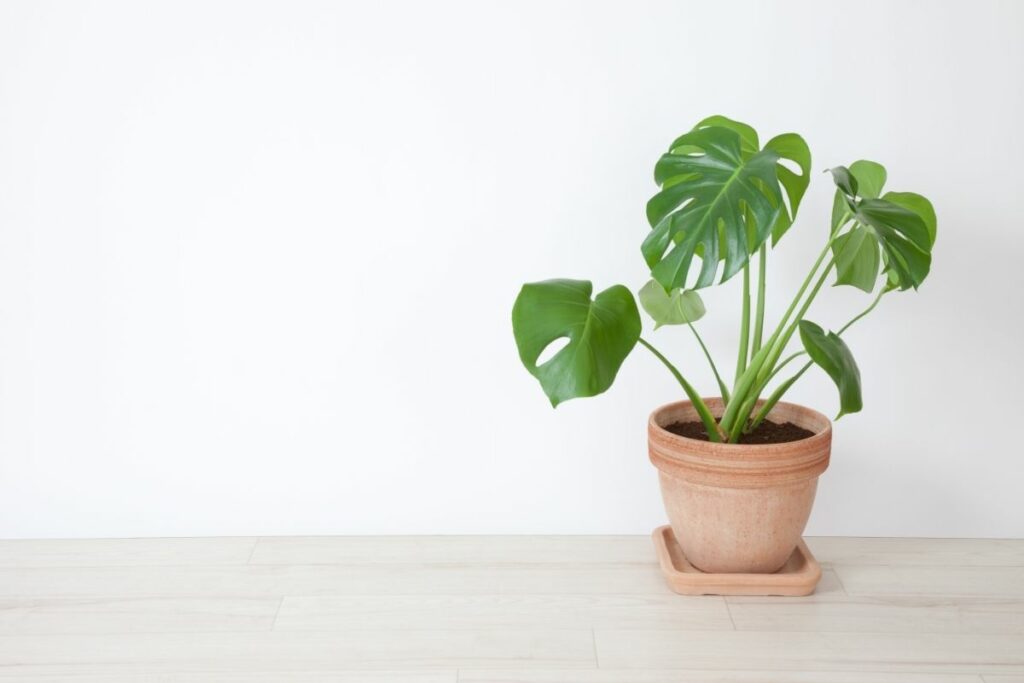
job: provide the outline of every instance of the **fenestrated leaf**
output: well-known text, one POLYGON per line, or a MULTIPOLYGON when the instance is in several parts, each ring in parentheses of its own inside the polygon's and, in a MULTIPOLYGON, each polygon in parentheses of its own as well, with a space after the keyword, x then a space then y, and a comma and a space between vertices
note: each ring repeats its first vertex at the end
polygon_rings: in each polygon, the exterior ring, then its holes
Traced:
POLYGON ((864 199, 858 204, 855 219, 872 229, 883 251, 887 270, 895 274, 898 282, 898 289, 905 290, 912 287, 916 289, 925 279, 930 269, 931 257, 931 237, 927 226, 919 215, 910 210, 884 199, 864 199))
POLYGON ((840 396, 840 411, 837 416, 837 420, 845 414, 859 412, 862 408, 861 382, 859 370, 848 347, 839 336, 832 332, 826 334, 820 326, 808 320, 802 320, 799 326, 800 334, 804 347, 811 359, 829 375, 837 386, 840 396))
MULTIPOLYGON (((786 133, 774 137, 765 144, 764 149, 776 152, 780 158, 777 164, 777 177, 785 190, 789 200, 788 207, 783 205, 772 231, 772 244, 776 244, 793 223, 802 200, 810 181, 811 153, 804 139, 796 133, 786 133), (781 161, 785 159, 796 164, 800 172, 794 172, 781 161)), ((720 115, 713 115, 696 124, 695 129, 718 126, 730 129, 741 136, 741 152, 744 159, 748 159, 759 151, 758 135, 755 129, 748 124, 730 119, 720 115)))
POLYGON ((512 313, 513 330, 520 357, 527 370, 537 378, 553 406, 572 398, 592 396, 602 393, 611 386, 619 368, 638 340, 641 330, 639 314, 632 293, 623 285, 615 285, 603 291, 591 301, 592 285, 589 281, 558 279, 525 284, 515 302, 512 313), (544 350, 555 341, 567 337, 569 342, 544 364, 536 364, 544 350))
POLYGON ((935 211, 930 201, 921 195, 910 192, 895 192, 889 191, 881 198, 916 213, 924 222, 929 234, 931 244, 934 245, 937 231, 937 219, 935 211))
POLYGON ((735 132, 740 136, 741 142, 741 153, 745 159, 750 157, 760 150, 758 135, 755 129, 748 124, 733 120, 721 115, 713 115, 704 119, 697 124, 693 129, 698 129, 717 126, 726 128, 735 132))
POLYGON ((873 235, 865 227, 857 226, 837 237, 833 244, 833 250, 837 274, 836 285, 851 285, 867 292, 871 292, 878 277, 880 264, 879 247, 873 235))
POLYGON ((777 153, 770 150, 759 151, 747 159, 743 158, 739 133, 720 126, 714 126, 691 131, 677 139, 656 165, 655 181, 664 188, 647 203, 647 215, 652 229, 641 248, 654 278, 667 290, 686 287, 690 267, 699 246, 702 265, 696 281, 690 288, 699 289, 715 283, 720 255, 725 262, 720 281, 724 282, 737 273, 767 238, 783 206, 782 196, 776 172, 777 153))
MULTIPOLYGON (((776 136, 766 143, 764 149, 776 152, 779 156, 777 163, 777 177, 784 189, 789 200, 788 205, 782 204, 772 232, 772 244, 776 244, 793 223, 810 180, 811 158, 810 150, 802 137, 795 133, 787 133, 776 136), (796 172, 782 161, 792 162, 797 168, 796 172)), ((759 151, 758 135, 755 129, 748 124, 719 115, 713 115, 702 120, 695 126, 694 130, 717 126, 726 128, 737 133, 741 140, 741 155, 744 160, 748 159, 759 151)), ((693 146, 682 145, 670 149, 672 153, 681 154, 700 152, 699 148, 693 146)), ((753 220, 745 216, 748 223, 748 237, 753 241, 751 226, 753 220)), ((704 248, 699 244, 694 253, 703 258, 704 248)), ((720 252, 719 259, 724 258, 720 252)))
POLYGON ((866 199, 877 198, 880 194, 887 178, 886 169, 879 163, 867 160, 857 160, 850 165, 849 171, 856 180, 857 195, 866 199))
POLYGON ((694 322, 704 316, 706 310, 700 297, 695 291, 676 288, 667 293, 656 280, 650 280, 639 292, 639 298, 641 305, 655 322, 655 329, 663 325, 673 325, 694 322))
POLYGON ((810 181, 811 163, 811 154, 808 146, 800 135, 793 133, 786 133, 774 137, 765 144, 765 149, 776 152, 781 159, 792 161, 800 168, 801 173, 797 173, 781 163, 777 163, 777 178, 784 188, 789 201, 789 207, 781 212, 772 231, 772 244, 776 245, 795 220, 798 209, 810 181))

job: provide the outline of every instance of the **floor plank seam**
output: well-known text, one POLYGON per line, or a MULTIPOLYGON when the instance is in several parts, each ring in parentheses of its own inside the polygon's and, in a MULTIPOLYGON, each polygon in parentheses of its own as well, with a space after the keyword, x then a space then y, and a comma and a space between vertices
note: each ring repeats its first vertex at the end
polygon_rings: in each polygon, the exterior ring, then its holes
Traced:
POLYGON ((731 611, 728 598, 723 596, 721 599, 725 606, 726 611, 733 629, 734 631, 738 630, 736 623, 731 611))
POLYGON ((260 542, 261 537, 255 537, 253 544, 245 564, 250 566, 256 550, 260 542))
POLYGON ((270 631, 275 631, 277 622, 286 596, 282 596, 279 601, 271 622, 270 631))
POLYGON ((835 576, 841 590, 843 594, 849 596, 850 594, 847 590, 840 574, 837 568, 833 566, 832 571, 835 576))

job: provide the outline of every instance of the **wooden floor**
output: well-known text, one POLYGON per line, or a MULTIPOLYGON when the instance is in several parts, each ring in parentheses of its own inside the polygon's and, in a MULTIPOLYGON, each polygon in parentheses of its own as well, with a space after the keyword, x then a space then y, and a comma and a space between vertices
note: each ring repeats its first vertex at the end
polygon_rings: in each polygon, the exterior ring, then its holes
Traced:
POLYGON ((820 538, 808 542, 826 570, 816 595, 806 598, 677 597, 662 583, 649 537, 522 537, 330 537, 21 541, 0 541, 0 678, 33 681, 341 682, 346 683, 660 683, 700 681, 758 683, 1024 683, 1024 541, 820 538))

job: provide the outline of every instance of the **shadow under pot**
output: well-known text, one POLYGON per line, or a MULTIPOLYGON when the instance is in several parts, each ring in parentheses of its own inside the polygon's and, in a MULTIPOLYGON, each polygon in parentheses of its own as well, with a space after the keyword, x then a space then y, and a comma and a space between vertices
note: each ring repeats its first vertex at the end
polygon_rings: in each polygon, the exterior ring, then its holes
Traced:
MULTIPOLYGON (((663 405, 651 414, 648 425, 649 457, 658 470, 662 495, 672 529, 685 557, 695 567, 707 573, 771 573, 780 569, 792 554, 803 533, 813 505, 819 476, 829 465, 832 429, 830 420, 819 412, 791 403, 779 402, 767 417, 777 423, 789 422, 812 432, 813 436, 786 443, 749 445, 715 443, 676 435, 664 429, 670 424, 700 420, 697 412, 689 400, 663 405)), ((725 407, 720 399, 705 399, 714 417, 720 417, 725 407)))

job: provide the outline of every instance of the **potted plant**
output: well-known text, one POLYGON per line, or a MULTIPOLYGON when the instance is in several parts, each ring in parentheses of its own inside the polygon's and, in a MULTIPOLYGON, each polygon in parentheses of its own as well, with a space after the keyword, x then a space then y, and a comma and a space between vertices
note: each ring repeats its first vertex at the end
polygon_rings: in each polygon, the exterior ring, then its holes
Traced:
POLYGON ((860 372, 842 335, 891 293, 918 288, 929 272, 937 219, 929 200, 910 192, 883 192, 887 172, 880 164, 864 160, 829 169, 837 189, 825 245, 780 320, 768 326, 765 319, 766 274, 770 256, 791 227, 810 180, 811 153, 801 136, 791 133, 777 135, 762 146, 752 126, 714 115, 676 139, 655 165, 654 177, 659 189, 646 205, 650 230, 640 247, 652 278, 638 290, 639 303, 656 325, 687 325, 716 379, 718 398, 703 398, 674 364, 641 333, 641 320, 633 294, 623 285, 613 285, 594 296, 590 281, 561 279, 525 284, 515 302, 511 320, 520 358, 555 406, 568 399, 598 395, 610 387, 623 361, 638 344, 655 356, 676 379, 687 399, 655 409, 648 423, 649 456, 659 471, 662 494, 675 537, 687 559, 703 572, 774 572, 784 564, 799 541, 812 507, 818 477, 828 465, 832 422, 814 410, 781 401, 788 389, 814 364, 826 372, 838 387, 838 418, 862 409, 860 372), (742 278, 737 361, 731 385, 722 375, 694 325, 706 313, 698 290, 735 277, 742 278), (839 329, 827 332, 805 316, 829 279, 874 295, 867 306, 839 329), (548 360, 537 363, 546 348, 561 338, 568 342, 548 360))

